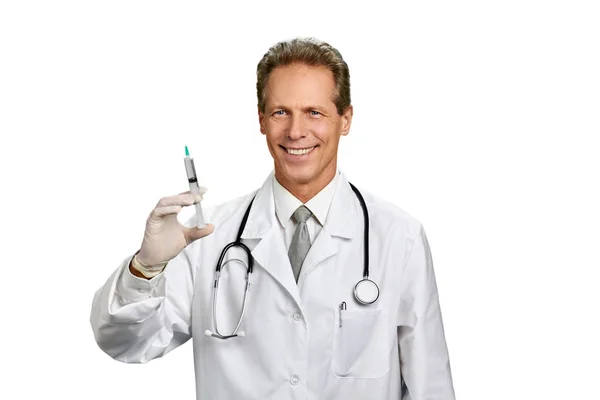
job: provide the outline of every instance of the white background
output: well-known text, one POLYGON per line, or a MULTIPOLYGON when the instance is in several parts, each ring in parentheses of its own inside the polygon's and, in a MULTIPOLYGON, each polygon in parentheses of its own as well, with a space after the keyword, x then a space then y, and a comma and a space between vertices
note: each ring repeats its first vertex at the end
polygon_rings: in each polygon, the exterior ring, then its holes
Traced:
MULTIPOLYGON (((139 248, 147 215, 161 197, 188 190, 183 164, 184 145, 190 146, 203 185, 209 188, 204 205, 213 205, 250 192, 262 184, 273 165, 256 118, 255 66, 272 43, 297 36, 314 36, 337 46, 350 67, 355 116, 350 134, 340 140, 339 167, 356 186, 394 202, 423 223, 432 248, 457 397, 462 400, 528 399, 599 399, 599 251, 600 15, 596 1, 501 1, 403 2, 393 5, 370 0, 366 2, 233 2, 81 1, 4 1, 0 7, 1 258, 1 399, 61 398, 66 399, 194 399, 194 377, 191 342, 146 365, 126 365, 110 359, 96 346, 89 323, 92 296, 124 258, 139 248)), ((183 221, 194 211, 186 209, 180 217, 183 221)))

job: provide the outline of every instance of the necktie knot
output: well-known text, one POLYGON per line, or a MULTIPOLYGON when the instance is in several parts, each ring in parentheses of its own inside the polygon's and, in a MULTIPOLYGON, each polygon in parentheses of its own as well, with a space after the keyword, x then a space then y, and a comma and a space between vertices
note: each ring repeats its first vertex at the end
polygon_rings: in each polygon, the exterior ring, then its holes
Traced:
POLYGON ((306 206, 302 205, 302 206, 298 207, 295 212, 294 211, 293 217, 296 223, 304 223, 309 219, 312 214, 312 213, 306 206))

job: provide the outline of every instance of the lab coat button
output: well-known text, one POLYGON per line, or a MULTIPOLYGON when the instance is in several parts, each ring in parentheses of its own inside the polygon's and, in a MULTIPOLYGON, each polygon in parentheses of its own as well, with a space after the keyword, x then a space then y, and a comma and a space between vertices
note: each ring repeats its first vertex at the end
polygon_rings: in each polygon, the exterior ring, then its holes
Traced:
POLYGON ((291 376, 290 382, 292 386, 296 386, 299 382, 299 378, 297 376, 293 376, 292 378, 291 376))
POLYGON ((297 321, 301 320, 301 314, 298 312, 297 312, 293 314, 293 319, 297 321))

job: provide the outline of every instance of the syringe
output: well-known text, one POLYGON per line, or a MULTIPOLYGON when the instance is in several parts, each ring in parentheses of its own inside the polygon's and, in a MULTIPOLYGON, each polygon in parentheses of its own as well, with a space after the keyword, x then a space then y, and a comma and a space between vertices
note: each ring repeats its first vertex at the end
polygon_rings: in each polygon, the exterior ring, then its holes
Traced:
MULTIPOLYGON (((185 152, 186 156, 184 159, 185 166, 191 193, 198 194, 200 193, 200 189, 198 183, 193 158, 189 154, 188 148, 189 147, 185 146, 185 152)), ((197 227, 200 229, 206 227, 204 220, 202 208, 200 202, 195 204, 197 220, 197 227)))

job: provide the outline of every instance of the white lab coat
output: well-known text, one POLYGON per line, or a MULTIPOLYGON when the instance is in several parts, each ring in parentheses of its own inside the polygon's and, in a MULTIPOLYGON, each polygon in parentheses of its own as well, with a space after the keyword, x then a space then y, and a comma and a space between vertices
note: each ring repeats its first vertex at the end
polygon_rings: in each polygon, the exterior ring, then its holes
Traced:
MULTIPOLYGON (((359 201, 341 172, 326 222, 306 256, 299 280, 296 284, 275 213, 271 173, 259 190, 220 205, 206 208, 206 220, 216 225, 214 233, 188 246, 168 264, 164 273, 149 281, 133 277, 126 269, 133 255, 128 256, 94 297, 90 321, 98 344, 109 356, 124 362, 142 363, 161 356, 193 337, 197 400, 230 399, 390 400, 401 398, 401 376, 406 383, 405 400, 454 400, 454 393, 430 249, 421 223, 396 206, 360 189, 370 214, 370 278, 379 284, 381 293, 377 302, 369 306, 360 305, 353 297, 353 288, 363 273, 363 216, 359 201), (213 330, 212 301, 215 266, 224 246, 235 240, 244 212, 255 193, 256 195, 242 239, 252 252, 254 269, 247 307, 241 328, 247 337, 221 340, 203 335, 206 329, 213 330), (344 301, 348 305, 339 328, 339 304, 344 301)), ((245 267, 234 260, 224 268, 219 289, 218 318, 220 331, 228 335, 236 325, 241 309, 245 280, 245 267)), ((244 251, 237 247, 228 251, 226 260, 233 258, 247 260, 244 251)))

